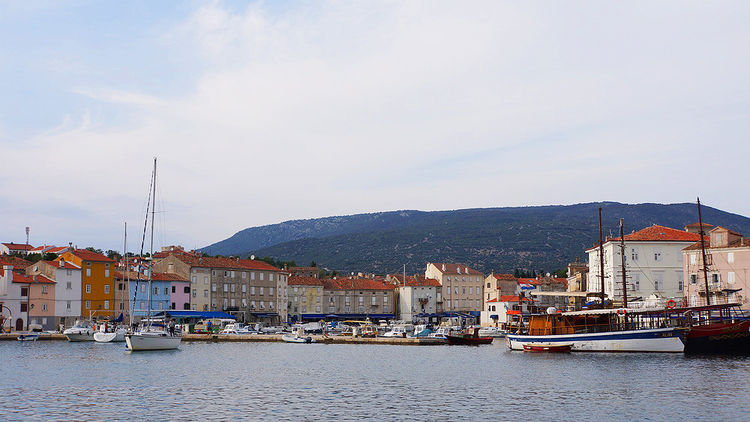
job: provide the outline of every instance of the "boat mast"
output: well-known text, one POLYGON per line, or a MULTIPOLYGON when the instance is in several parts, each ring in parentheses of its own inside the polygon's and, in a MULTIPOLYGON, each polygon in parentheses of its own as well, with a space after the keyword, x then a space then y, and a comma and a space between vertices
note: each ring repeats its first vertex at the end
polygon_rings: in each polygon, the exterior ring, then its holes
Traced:
POLYGON ((708 271, 706 257, 704 234, 702 219, 701 209, 699 197, 697 199, 697 204, 699 220, 700 232, 699 231, 700 238, 702 257, 704 277, 705 288, 706 294, 706 304, 710 306, 710 299, 708 279, 708 271))
POLYGON ((154 157, 154 163, 152 179, 153 190, 152 195, 151 223, 150 244, 150 251, 148 275, 148 308, 147 317, 149 321, 149 327, 151 324, 152 290, 153 255, 154 220, 155 214, 156 181, 156 157, 154 157))
POLYGON ((627 308, 628 305, 627 300, 627 293, 626 272, 625 249, 624 235, 623 218, 620 218, 620 238, 621 256, 622 276, 623 298, 623 307, 627 308))
MULTIPOLYGON (((127 223, 125 220, 124 225, 124 246, 123 251, 124 273, 123 271, 124 277, 124 281, 129 290, 129 271, 127 255, 127 223)), ((129 325, 133 326, 132 325, 132 313, 129 312, 129 325)), ((120 298, 122 301, 122 293, 120 298)), ((123 289, 124 292, 128 290, 123 289)), ((126 297, 128 296, 126 293, 126 297)))
POLYGON ((604 306, 604 239, 602 239, 602 207, 599 207, 599 277, 602 281, 602 290, 600 294, 601 299, 602 303, 602 309, 604 306))

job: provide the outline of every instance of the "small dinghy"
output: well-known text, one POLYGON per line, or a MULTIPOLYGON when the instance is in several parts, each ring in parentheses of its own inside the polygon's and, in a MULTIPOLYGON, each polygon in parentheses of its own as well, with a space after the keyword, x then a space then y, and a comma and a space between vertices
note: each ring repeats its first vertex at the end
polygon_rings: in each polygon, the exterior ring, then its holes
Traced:
POLYGON ((284 342, 293 343, 315 343, 316 341, 311 337, 301 337, 296 335, 286 334, 282 335, 282 339, 284 342))
POLYGON ((39 334, 29 334, 23 333, 25 334, 19 334, 17 338, 18 341, 35 341, 39 338, 39 334))
POLYGON ((523 346, 523 351, 534 352, 564 353, 571 352, 572 343, 524 343, 523 346))

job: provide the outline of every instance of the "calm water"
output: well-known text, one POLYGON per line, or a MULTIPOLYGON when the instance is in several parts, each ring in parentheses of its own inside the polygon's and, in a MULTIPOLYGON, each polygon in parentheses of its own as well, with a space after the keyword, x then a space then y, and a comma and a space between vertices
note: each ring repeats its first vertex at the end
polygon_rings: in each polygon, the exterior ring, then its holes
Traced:
POLYGON ((237 419, 260 420, 467 420, 488 421, 523 420, 750 420, 750 357, 686 357, 680 354, 581 354, 549 355, 507 351, 504 342, 496 340, 493 345, 476 347, 448 346, 423 347, 405 346, 256 343, 230 344, 183 343, 178 351, 127 353, 123 344, 48 342, 23 343, 11 341, 0 342, 0 420, 218 420, 237 419))

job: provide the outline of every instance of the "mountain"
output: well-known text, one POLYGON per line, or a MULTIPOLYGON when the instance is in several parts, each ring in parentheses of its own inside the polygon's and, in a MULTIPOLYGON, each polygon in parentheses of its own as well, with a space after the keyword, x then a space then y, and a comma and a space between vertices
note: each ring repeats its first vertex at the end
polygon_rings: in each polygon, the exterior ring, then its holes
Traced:
MULTIPOLYGON (((561 269, 576 258, 586 262, 585 250, 598 242, 598 207, 603 207, 604 235, 619 235, 618 221, 623 218, 627 233, 655 224, 681 229, 686 225, 697 221, 696 204, 624 204, 613 202, 602 202, 561 206, 513 207, 427 212, 410 210, 290 221, 277 224, 245 229, 230 238, 206 247, 202 251, 211 254, 268 256, 284 260, 294 260, 302 266, 314 260, 321 266, 344 272, 359 271, 379 273, 400 272, 406 263, 408 273, 422 272, 426 262, 460 262, 483 272, 512 272, 515 268, 550 271, 561 269)), ((750 218, 703 206, 703 218, 706 223, 723 226, 744 234, 750 234, 750 218)))

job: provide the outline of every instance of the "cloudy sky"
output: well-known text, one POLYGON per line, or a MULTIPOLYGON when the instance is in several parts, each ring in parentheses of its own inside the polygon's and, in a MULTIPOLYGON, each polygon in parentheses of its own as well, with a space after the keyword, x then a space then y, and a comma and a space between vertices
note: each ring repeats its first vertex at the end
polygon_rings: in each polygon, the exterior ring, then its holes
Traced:
POLYGON ((294 219, 402 209, 436 210, 481 207, 562 204, 607 200, 632 203, 693 201, 698 194, 706 204, 750 217, 745 160, 750 154, 750 2, 575 2, 442 2, 434 1, 322 2, 182 2, 21 1, 0 3, 0 241, 24 242, 24 227, 31 226, 31 243, 73 244, 121 249, 124 221, 133 240, 141 228, 153 156, 159 159, 157 243, 200 247, 222 239, 243 228, 294 219))

